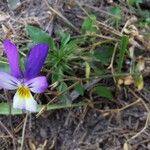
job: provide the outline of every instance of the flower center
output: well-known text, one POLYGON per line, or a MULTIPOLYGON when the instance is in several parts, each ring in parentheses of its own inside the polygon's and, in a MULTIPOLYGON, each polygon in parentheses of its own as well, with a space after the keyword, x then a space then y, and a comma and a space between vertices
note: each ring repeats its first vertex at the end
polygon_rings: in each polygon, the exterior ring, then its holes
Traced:
POLYGON ((31 93, 30 94, 30 89, 29 88, 25 86, 22 86, 18 88, 18 93, 20 97, 25 98, 29 98, 31 93))

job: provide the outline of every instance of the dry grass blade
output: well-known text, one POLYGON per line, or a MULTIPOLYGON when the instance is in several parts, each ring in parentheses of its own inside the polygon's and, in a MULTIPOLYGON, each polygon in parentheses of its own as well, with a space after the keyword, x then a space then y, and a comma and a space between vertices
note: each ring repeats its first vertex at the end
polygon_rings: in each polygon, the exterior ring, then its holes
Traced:
POLYGON ((4 127, 4 129, 9 135, 13 140, 13 135, 12 134, 0 120, 0 125, 3 129, 4 127))
POLYGON ((30 113, 27 113, 25 118, 23 127, 22 134, 21 146, 20 150, 23 150, 24 149, 23 145, 24 146, 25 132, 28 118, 29 114, 30 113))
MULTIPOLYGON (((1 121, 0 120, 0 125, 3 129, 4 127, 4 129, 9 135, 10 138, 11 136, 13 143, 14 149, 16 149, 16 145, 15 140, 13 135, 1 121)), ((4 136, 3 135, 3 137, 4 137, 4 136)), ((6 137, 5 136, 5 138, 6 138, 6 137)))

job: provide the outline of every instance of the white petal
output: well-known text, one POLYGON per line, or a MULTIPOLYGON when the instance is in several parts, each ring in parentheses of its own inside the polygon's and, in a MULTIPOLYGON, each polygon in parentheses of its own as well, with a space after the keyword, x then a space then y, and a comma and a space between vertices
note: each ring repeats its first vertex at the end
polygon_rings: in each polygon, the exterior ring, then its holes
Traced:
POLYGON ((32 112, 36 112, 37 108, 37 102, 36 102, 30 92, 28 97, 24 97, 19 94, 18 89, 13 99, 13 108, 21 109, 26 110, 32 112))
POLYGON ((18 92, 18 90, 14 96, 13 101, 13 108, 21 109, 25 109, 25 100, 21 98, 23 97, 20 97, 18 92))
POLYGON ((17 89, 17 87, 21 84, 19 80, 16 78, 12 76, 7 73, 3 72, 0 72, 0 87, 6 89, 10 90, 17 89))
POLYGON ((25 106, 26 108, 25 109, 31 112, 36 112, 37 110, 37 102, 34 100, 33 95, 31 98, 26 100, 25 102, 25 106))

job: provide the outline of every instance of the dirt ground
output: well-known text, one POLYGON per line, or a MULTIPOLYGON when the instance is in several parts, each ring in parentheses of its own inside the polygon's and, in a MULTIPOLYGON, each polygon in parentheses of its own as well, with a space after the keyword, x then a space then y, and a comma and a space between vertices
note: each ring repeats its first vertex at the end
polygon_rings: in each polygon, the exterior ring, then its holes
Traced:
MULTIPOLYGON (((96 102, 99 102, 93 107, 86 106, 88 107, 69 108, 49 111, 44 113, 37 118, 34 114, 30 115, 26 127, 25 134, 24 149, 28 150, 103 150, 122 150, 125 142, 129 140, 128 144, 132 150, 150 150, 150 129, 149 122, 147 122, 149 113, 146 107, 150 108, 150 92, 143 91, 139 92, 135 92, 130 89, 124 89, 118 91, 117 102, 109 101, 103 98, 96 98, 96 102), (145 127, 145 129, 141 134, 137 134, 145 127)), ((78 35, 77 31, 71 27, 66 26, 66 22, 62 20, 62 18, 56 14, 51 14, 53 13, 48 6, 49 5, 58 10, 77 28, 81 26, 82 16, 85 15, 83 11, 73 0, 67 0, 63 1, 59 0, 23 0, 14 8, 10 8, 5 0, 0 0, 0 13, 5 17, 0 19, 0 39, 2 40, 8 37, 12 39, 21 45, 29 41, 25 32, 25 24, 31 24, 39 26, 55 38, 55 34, 59 28, 70 31, 74 35, 78 35)), ((0 150, 5 150, 20 149, 22 133, 23 122, 25 118, 25 115, 13 116, 6 116, 0 115, 0 150)), ((86 4, 85 8, 88 13, 94 13, 100 21, 105 22, 105 14, 101 12, 92 10, 92 7, 105 11, 112 5, 108 0, 81 0, 78 2, 86 4)), ((144 77, 145 87, 149 89, 150 82, 149 75, 149 68, 144 77)), ((106 80, 99 81, 110 85, 114 91, 113 83, 111 86, 112 78, 110 81, 106 80)), ((79 97, 73 102, 82 101, 85 97, 89 98, 89 93, 84 97, 79 97)), ((144 54, 149 59, 149 51, 145 51, 144 54)), ((113 2, 117 4, 122 4, 124 1, 117 1, 113 2)), ((128 13, 128 9, 124 11, 128 13)), ((149 27, 146 31, 150 31, 149 27)))

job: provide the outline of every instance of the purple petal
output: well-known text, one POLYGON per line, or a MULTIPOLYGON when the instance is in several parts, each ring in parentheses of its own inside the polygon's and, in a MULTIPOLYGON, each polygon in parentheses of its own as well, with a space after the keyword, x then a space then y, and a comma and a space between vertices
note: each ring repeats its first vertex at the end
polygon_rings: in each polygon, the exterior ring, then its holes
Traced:
POLYGON ((37 44, 39 45, 35 45, 31 50, 28 57, 26 67, 24 74, 24 77, 28 79, 35 78, 33 77, 37 76, 41 69, 47 56, 49 47, 48 46, 47 44, 37 44))
POLYGON ((3 43, 5 53, 6 53, 8 60, 10 66, 11 72, 12 75, 18 78, 21 76, 21 72, 20 70, 18 60, 19 62, 18 51, 18 50, 16 46, 15 47, 15 43, 14 45, 10 40, 5 40, 3 43))
POLYGON ((41 77, 37 77, 27 81, 26 83, 25 81, 25 86, 28 86, 32 92, 37 93, 41 93, 45 91, 48 87, 48 83, 46 77, 44 76, 39 76, 41 77))
POLYGON ((1 88, 2 88, 6 89, 11 90, 19 88, 17 87, 21 85, 20 81, 16 78, 4 72, 0 72, 0 84, 1 88))

